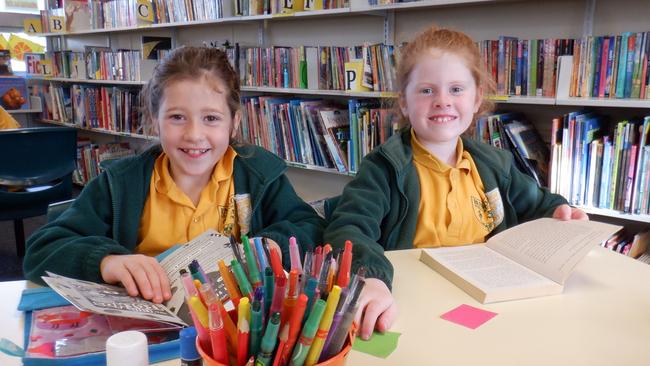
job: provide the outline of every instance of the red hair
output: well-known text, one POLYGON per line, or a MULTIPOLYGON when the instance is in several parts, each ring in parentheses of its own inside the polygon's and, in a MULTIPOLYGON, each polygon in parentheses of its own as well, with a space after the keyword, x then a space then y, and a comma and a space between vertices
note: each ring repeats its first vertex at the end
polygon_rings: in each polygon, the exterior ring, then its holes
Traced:
MULTIPOLYGON (((400 58, 398 63, 396 79, 399 93, 403 97, 412 71, 416 64, 423 57, 430 57, 430 50, 434 49, 455 54, 465 61, 465 65, 469 70, 474 79, 476 86, 482 90, 484 95, 490 95, 494 93, 495 87, 493 82, 483 67, 479 50, 475 42, 467 35, 461 32, 434 26, 431 26, 420 33, 410 42, 403 46, 400 52, 400 58)), ((494 103, 484 98, 478 111, 477 116, 492 110, 494 103)))

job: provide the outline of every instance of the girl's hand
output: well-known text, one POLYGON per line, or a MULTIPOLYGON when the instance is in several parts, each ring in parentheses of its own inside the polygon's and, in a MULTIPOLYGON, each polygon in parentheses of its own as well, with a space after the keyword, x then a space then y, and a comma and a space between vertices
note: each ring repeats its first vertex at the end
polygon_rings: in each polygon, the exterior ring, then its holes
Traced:
POLYGON ((155 258, 139 254, 134 255, 109 255, 103 258, 100 264, 100 270, 102 278, 106 283, 111 284, 121 283, 125 288, 130 296, 137 296, 139 293, 144 299, 153 301, 155 303, 161 303, 171 298, 171 293, 169 281, 165 272, 155 258))
POLYGON ((573 208, 566 204, 564 204, 557 207, 554 212, 552 217, 561 220, 589 220, 588 215, 583 211, 577 208, 573 208))
POLYGON ((375 329, 380 332, 384 332, 390 328, 397 316, 397 307, 390 291, 384 282, 378 279, 372 278, 366 278, 364 287, 361 294, 359 307, 355 319, 356 322, 359 326, 359 333, 362 339, 366 340, 369 339, 375 329))

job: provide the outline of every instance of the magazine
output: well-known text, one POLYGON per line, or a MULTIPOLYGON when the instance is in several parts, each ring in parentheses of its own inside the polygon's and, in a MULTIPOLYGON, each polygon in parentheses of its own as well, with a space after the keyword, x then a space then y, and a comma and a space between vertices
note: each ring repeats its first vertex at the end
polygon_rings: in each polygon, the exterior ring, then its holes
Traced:
POLYGON ((48 276, 43 276, 44 281, 54 290, 80 310, 99 314, 117 316, 146 320, 153 320, 168 323, 183 325, 191 324, 185 301, 184 289, 181 281, 179 270, 188 267, 192 260, 197 260, 215 287, 215 291, 221 299, 227 299, 227 292, 217 266, 219 260, 229 263, 234 258, 229 238, 221 235, 212 229, 205 232, 189 242, 172 248, 158 256, 159 261, 168 276, 172 293, 171 299, 162 304, 156 304, 139 297, 130 297, 123 287, 69 278, 48 272, 48 276))

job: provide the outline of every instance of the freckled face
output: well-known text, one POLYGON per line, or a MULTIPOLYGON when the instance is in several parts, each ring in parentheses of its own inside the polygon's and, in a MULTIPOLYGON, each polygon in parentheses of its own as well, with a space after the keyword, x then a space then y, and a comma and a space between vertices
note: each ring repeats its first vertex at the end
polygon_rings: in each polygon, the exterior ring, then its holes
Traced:
POLYGON ((400 96, 400 107, 404 115, 408 117, 418 139, 424 146, 447 145, 455 145, 458 138, 472 123, 474 114, 479 110, 482 96, 472 75, 462 58, 453 53, 433 49, 428 53, 422 56, 412 70, 404 94, 400 96))

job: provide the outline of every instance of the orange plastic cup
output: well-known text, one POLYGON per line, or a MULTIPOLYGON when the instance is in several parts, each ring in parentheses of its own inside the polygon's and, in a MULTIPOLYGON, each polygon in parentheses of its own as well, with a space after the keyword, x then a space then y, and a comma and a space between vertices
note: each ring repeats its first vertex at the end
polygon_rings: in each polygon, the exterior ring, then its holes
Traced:
MULTIPOLYGON (((336 356, 315 365, 322 366, 344 366, 348 355, 352 347, 352 343, 355 337, 355 327, 353 326, 349 333, 345 343, 342 350, 336 356)), ((203 363, 204 366, 228 366, 230 365, 225 365, 216 361, 202 349, 199 341, 197 337, 196 342, 196 347, 204 362, 203 363)))

